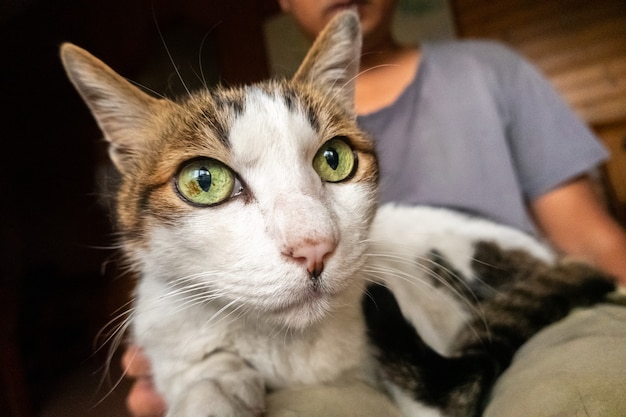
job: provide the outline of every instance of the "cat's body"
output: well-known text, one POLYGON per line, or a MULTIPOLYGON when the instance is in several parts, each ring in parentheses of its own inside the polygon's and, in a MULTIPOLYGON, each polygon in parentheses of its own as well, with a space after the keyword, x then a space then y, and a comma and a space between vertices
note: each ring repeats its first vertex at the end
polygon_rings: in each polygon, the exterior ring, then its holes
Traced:
MULTIPOLYGON (((467 321, 474 325, 477 314, 448 289, 429 291, 420 282, 434 282, 429 275, 457 270, 470 286, 475 281, 473 260, 479 240, 499 242, 504 249, 524 249, 538 259, 551 260, 554 256, 547 248, 522 233, 451 212, 420 208, 386 207, 376 212, 378 173, 373 142, 357 127, 353 107, 354 79, 357 74, 361 40, 357 16, 346 12, 321 35, 292 81, 272 81, 239 88, 202 91, 176 102, 148 97, 83 50, 67 44, 61 52, 68 74, 90 107, 111 145, 110 154, 122 177, 115 202, 123 249, 131 269, 139 275, 131 326, 133 342, 143 347, 152 362, 155 383, 169 405, 168 416, 254 416, 262 414, 266 391, 302 385, 349 384, 358 380, 381 390, 400 388, 394 398, 441 416, 450 412, 439 402, 404 394, 404 386, 384 371, 402 365, 403 357, 382 355, 371 349, 361 302, 368 283, 383 282, 396 294, 405 314, 438 351, 463 356, 473 339, 458 347, 455 336, 467 321)), ((367 307, 370 325, 388 312, 367 307)), ((481 398, 488 384, 468 393, 481 398)), ((474 413, 480 399, 461 415, 474 413)), ((369 336, 376 343, 376 330, 369 336)), ((413 408, 402 407, 411 416, 413 408)))
POLYGON ((419 206, 398 206, 390 203, 380 208, 372 226, 370 259, 365 269, 373 280, 383 281, 392 291, 400 304, 407 307, 403 312, 434 350, 450 354, 451 344, 462 326, 476 313, 471 305, 479 289, 481 278, 475 271, 476 247, 480 242, 494 242, 504 250, 522 249, 538 260, 549 262, 556 260, 556 254, 544 243, 518 230, 476 217, 445 209, 419 206), (434 253, 446 260, 450 265, 439 265, 432 257, 434 253), (443 275, 452 275, 447 282, 442 279, 443 275))
POLYGON ((386 388, 406 416, 436 416, 459 417, 479 416, 495 380, 510 363, 517 349, 533 335, 550 324, 565 317, 573 308, 587 306, 602 300, 615 288, 611 278, 587 264, 560 257, 543 243, 520 231, 468 215, 448 210, 426 207, 399 207, 388 205, 380 208, 372 228, 372 238, 376 241, 365 270, 382 281, 384 285, 370 286, 364 304, 368 332, 386 388))

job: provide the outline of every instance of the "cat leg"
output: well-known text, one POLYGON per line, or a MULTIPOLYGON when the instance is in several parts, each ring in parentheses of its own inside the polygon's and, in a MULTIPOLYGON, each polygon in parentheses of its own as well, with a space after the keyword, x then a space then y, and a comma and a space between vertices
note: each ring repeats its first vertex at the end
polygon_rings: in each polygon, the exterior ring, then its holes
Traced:
POLYGON ((167 417, 257 417, 262 415, 265 407, 265 389, 262 376, 245 361, 234 353, 223 351, 218 351, 213 353, 201 363, 185 369, 169 381, 171 395, 166 399, 169 405, 167 417))

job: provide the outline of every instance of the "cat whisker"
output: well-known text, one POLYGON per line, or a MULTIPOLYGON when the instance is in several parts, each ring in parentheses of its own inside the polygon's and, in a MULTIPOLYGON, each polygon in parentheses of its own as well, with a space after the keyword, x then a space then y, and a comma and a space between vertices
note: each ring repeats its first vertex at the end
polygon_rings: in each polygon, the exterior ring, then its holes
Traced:
MULTIPOLYGON (((475 302, 479 301, 474 291, 465 278, 454 270, 443 264, 439 263, 435 260, 425 256, 420 256, 416 258, 411 253, 411 247, 407 246, 406 254, 401 251, 391 253, 373 252, 368 253, 367 257, 386 257, 402 264, 411 266, 416 268, 420 271, 428 274, 428 276, 441 283, 461 298, 465 298, 470 295, 475 302), (443 277, 433 273, 432 269, 425 266, 421 263, 427 263, 436 267, 446 273, 449 278, 454 278, 454 281, 448 280, 443 277), (460 285, 460 289, 454 284, 460 285)), ((373 240, 368 240, 369 243, 376 242, 373 240)))
MULTIPOLYGON (((122 382, 126 376, 129 368, 135 359, 136 353, 128 360, 128 366, 122 369, 122 373, 115 381, 101 399, 94 404, 93 407, 100 405, 104 400, 109 397, 122 382)), ((107 379, 111 383, 109 377, 110 375, 109 370, 111 366, 114 353, 114 351, 110 353, 110 354, 106 361, 104 366, 105 370, 100 382, 98 389, 102 388, 102 387, 107 379)), ((121 339, 119 344, 121 346, 121 339)))
MULTIPOLYGON (((438 291, 436 289, 432 282, 425 281, 415 276, 404 271, 387 267, 388 268, 367 266, 364 270, 364 272, 372 274, 373 278, 369 280, 380 283, 381 279, 376 279, 379 275, 383 275, 387 278, 398 279, 420 289, 426 291, 425 293, 439 297, 445 301, 449 301, 438 291)), ((475 303, 470 301, 461 293, 445 280, 441 280, 442 285, 446 287, 451 292, 455 294, 461 300, 462 300, 469 310, 482 315, 482 311, 478 310, 475 303)), ((433 272, 419 264, 413 263, 416 268, 432 277, 433 276, 433 272)), ((436 273, 434 277, 436 278, 436 273)))
POLYGON ((151 93, 153 95, 162 99, 166 99, 166 96, 159 92, 151 88, 146 85, 133 80, 128 78, 125 78, 127 81, 136 86, 147 92, 151 93))
POLYGON ((372 70, 377 69, 383 67, 395 67, 399 65, 387 64, 381 64, 361 71, 354 76, 344 82, 345 83, 338 88, 335 88, 335 92, 330 96, 330 101, 335 101, 336 97, 342 94, 344 89, 361 75, 372 70))
POLYGON ((388 267, 375 266, 368 266, 363 269, 363 271, 370 276, 366 278, 368 282, 383 284, 390 278, 394 279, 398 279, 415 287, 429 291, 430 290, 436 290, 432 283, 417 278, 413 275, 400 270, 388 267), (380 279, 381 274, 385 276, 385 279, 380 279))
MULTIPOLYGON (((428 257, 421 256, 416 259, 414 255, 415 248, 409 245, 400 245, 396 244, 396 248, 400 249, 393 254, 378 252, 370 252, 367 257, 381 257, 389 259, 400 265, 407 265, 412 268, 430 278, 430 280, 426 281, 407 272, 403 277, 398 276, 401 271, 395 270, 386 271, 382 270, 375 272, 384 276, 390 276, 396 279, 402 279, 414 285, 422 284, 421 288, 431 294, 448 301, 437 289, 434 282, 438 282, 465 305, 466 311, 475 319, 464 318, 464 322, 471 327, 472 331, 476 334, 481 333, 474 325, 480 320, 483 324, 485 330, 489 333, 486 317, 477 295, 466 279, 442 263, 428 257), (426 265, 431 265, 442 271, 444 275, 439 275, 426 265), (407 250, 400 250, 405 246, 407 250)), ((366 242, 370 244, 378 243, 376 239, 369 238, 366 242)))
MULTIPOLYGON (((484 280, 483 280, 479 274, 475 274, 474 273, 473 278, 482 285, 487 288, 495 294, 503 293, 502 292, 502 291, 490 284, 484 280)), ((487 262, 483 260, 475 258, 472 258, 472 261, 478 264, 492 268, 498 268, 498 266, 489 262, 487 262)))
POLYGON ((157 31, 166 53, 175 71, 178 78, 186 92, 188 96, 191 96, 191 92, 185 82, 179 70, 179 69, 174 60, 170 50, 166 42, 163 34, 158 23, 154 9, 154 4, 152 10, 153 14, 153 18, 156 26, 157 31))
MULTIPOLYGON (((464 324, 477 337, 485 333, 490 339, 490 331, 484 311, 480 303, 476 303, 469 300, 461 294, 457 292, 444 281, 443 281, 450 291, 456 292, 458 300, 464 303, 468 312, 470 315, 462 318, 464 324), (483 323, 483 328, 486 332, 482 332, 474 326, 478 320, 483 323)), ((439 298, 446 303, 452 301, 445 297, 441 292, 437 290, 433 283, 421 280, 400 271, 395 271, 388 269, 378 268, 374 269, 370 269, 365 272, 372 272, 376 274, 382 273, 388 277, 392 277, 395 279, 399 279, 412 285, 418 288, 426 294, 439 298)), ((372 279, 366 278, 367 281, 377 284, 381 283, 381 279, 372 279)), ((367 293, 364 294, 369 296, 367 293)))
MULTIPOLYGON (((375 298, 371 295, 370 291, 366 288, 364 291, 363 295, 367 297, 377 306, 375 298)), ((378 282, 371 280, 367 280, 370 282, 374 284, 379 284, 378 282)))
MULTIPOLYGON (((114 311, 115 316, 104 325, 97 334, 95 338, 96 341, 100 340, 103 336, 105 339, 99 345, 94 347, 96 353, 103 349, 106 345, 117 337, 117 335, 124 332, 128 326, 134 314, 134 307, 129 307, 133 302, 132 300, 125 303, 114 311), (106 334, 109 327, 111 330, 110 334, 106 334)), ((112 347, 117 348, 114 342, 112 347)))
MULTIPOLYGON (((213 294, 205 293, 196 293, 191 296, 182 296, 183 301, 177 304, 177 313, 191 308, 205 304, 209 304, 212 300, 213 301, 218 297, 213 294)), ((171 298, 180 294, 171 293, 170 296, 171 298)), ((163 301, 166 297, 162 297, 159 301, 163 301)), ((221 293, 217 295, 224 296, 221 293)), ((181 298, 180 296, 176 298, 181 298)))
POLYGON ((104 333, 107 327, 112 327, 113 329, 103 342, 94 351, 94 355, 101 350, 108 344, 109 346, 107 355, 102 366, 102 375, 97 390, 101 390, 107 381, 110 387, 107 391, 93 406, 97 406, 107 399, 120 384, 126 374, 126 369, 122 374, 113 384, 110 379, 110 371, 115 354, 123 343, 123 339, 133 319, 133 309, 128 310, 119 314, 110 321, 101 329, 96 338, 97 340, 104 333), (123 317, 121 322, 114 324, 117 321, 123 317))
POLYGON ((227 318, 232 314, 243 307, 243 304, 238 304, 241 300, 240 298, 236 298, 223 306, 208 319, 205 323, 205 325, 216 325, 220 323, 227 318), (224 312, 230 309, 234 305, 236 305, 235 309, 231 310, 225 315, 217 321, 214 321, 216 317, 220 315, 224 312))
POLYGON ((210 294, 219 291, 208 287, 205 283, 197 282, 184 282, 174 283, 169 287, 169 292, 166 292, 160 295, 161 299, 164 299, 176 296, 182 296, 186 295, 199 293, 204 294, 210 294))
POLYGON ((217 26, 217 23, 210 28, 209 29, 203 37, 200 44, 198 56, 198 62, 200 74, 200 79, 204 88, 208 89, 208 84, 205 75, 202 63, 202 51, 204 47, 206 41, 208 37, 213 31, 217 26))

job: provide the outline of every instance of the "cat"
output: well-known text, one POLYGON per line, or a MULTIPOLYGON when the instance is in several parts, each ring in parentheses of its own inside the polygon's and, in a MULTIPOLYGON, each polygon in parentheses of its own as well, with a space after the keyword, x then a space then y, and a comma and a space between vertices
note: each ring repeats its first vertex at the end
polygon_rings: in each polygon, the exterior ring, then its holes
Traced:
MULTIPOLYGON (((132 342, 142 347, 152 363, 155 384, 168 405, 168 417, 215 416, 258 416, 264 414, 266 393, 296 386, 363 383, 392 397, 405 415, 476 416, 494 378, 509 361, 516 346, 541 327, 564 316, 571 306, 596 302, 613 289, 610 279, 581 264, 563 264, 546 245, 518 231, 446 209, 389 205, 378 208, 378 169, 374 141, 357 126, 354 105, 354 81, 358 73, 361 37, 358 15, 348 11, 338 14, 320 35, 291 80, 271 80, 241 87, 203 89, 176 100, 160 99, 147 95, 83 49, 67 43, 60 47, 65 71, 95 117, 109 145, 109 155, 121 177, 114 204, 121 246, 129 268, 139 276, 130 321, 132 342), (517 323, 496 319, 508 305, 500 299, 516 295, 515 282, 535 282, 535 269, 547 281, 553 268, 581 269, 535 295, 540 301, 558 295, 561 287, 573 288, 563 308, 516 338, 517 323), (484 326, 502 323, 514 336, 502 329, 484 326), (504 280, 493 278, 503 274, 516 275, 504 280), (513 339, 509 350, 499 348, 507 343, 513 339), (446 379, 432 378, 446 371, 446 379)), ((505 310, 504 319, 519 313, 505 310)))

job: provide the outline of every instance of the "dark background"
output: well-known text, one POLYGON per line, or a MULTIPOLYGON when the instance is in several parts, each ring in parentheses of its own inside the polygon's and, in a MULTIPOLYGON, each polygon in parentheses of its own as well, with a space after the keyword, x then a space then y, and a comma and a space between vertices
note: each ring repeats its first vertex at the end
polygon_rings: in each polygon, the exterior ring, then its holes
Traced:
POLYGON ((276 1, 240 0, 225 1, 123 0, 92 1, 84 0, 4 0, 0 5, 0 219, 0 415, 26 416, 37 412, 59 380, 87 361, 103 361, 107 348, 93 354, 113 328, 107 327, 102 337, 97 336, 125 302, 132 290, 132 277, 124 277, 115 267, 116 255, 111 223, 97 196, 98 173, 108 168, 106 151, 95 122, 65 76, 58 57, 58 46, 65 41, 70 41, 88 50, 131 80, 138 81, 160 92, 175 94, 182 87, 166 51, 166 44, 189 86, 197 85, 200 62, 210 82, 236 83, 256 80, 269 75, 261 25, 266 17, 278 12, 276 1))

